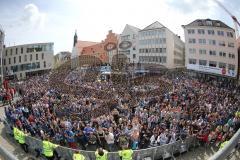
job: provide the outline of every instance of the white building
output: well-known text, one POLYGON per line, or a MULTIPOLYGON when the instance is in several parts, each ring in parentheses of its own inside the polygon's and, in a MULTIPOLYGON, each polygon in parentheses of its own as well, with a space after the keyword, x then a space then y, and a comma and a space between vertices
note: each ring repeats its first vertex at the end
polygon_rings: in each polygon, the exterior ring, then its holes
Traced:
POLYGON ((165 68, 171 69, 184 67, 184 43, 180 38, 180 37, 175 34, 167 28, 160 23, 159 22, 155 22, 153 23, 142 30, 139 31, 138 38, 139 42, 138 43, 138 49, 139 53, 137 56, 139 60, 139 63, 150 64, 155 64, 163 66, 165 68))
POLYGON ((192 70, 199 71, 205 73, 211 73, 224 76, 236 77, 238 68, 238 58, 236 40, 235 34, 233 29, 222 22, 217 20, 205 19, 200 19, 194 21, 187 25, 183 25, 185 37, 185 51, 186 55, 185 62, 187 69, 192 70))
POLYGON ((33 44, 29 44, 14 46, 4 48, 3 57, 3 72, 5 76, 14 74, 19 79, 23 79, 27 77, 32 75, 41 74, 52 69, 54 61, 53 55, 54 53, 53 48, 54 44, 52 43, 37 43, 33 44))
POLYGON ((61 51, 63 52, 60 52, 54 56, 54 68, 56 68, 63 64, 64 63, 71 59, 71 52, 65 51, 61 51))
POLYGON ((133 26, 127 24, 124 29, 120 36, 118 48, 118 53, 120 54, 124 54, 128 57, 129 63, 137 63, 138 61, 137 55, 138 53, 137 45, 138 41, 138 33, 140 30, 140 29, 133 26))

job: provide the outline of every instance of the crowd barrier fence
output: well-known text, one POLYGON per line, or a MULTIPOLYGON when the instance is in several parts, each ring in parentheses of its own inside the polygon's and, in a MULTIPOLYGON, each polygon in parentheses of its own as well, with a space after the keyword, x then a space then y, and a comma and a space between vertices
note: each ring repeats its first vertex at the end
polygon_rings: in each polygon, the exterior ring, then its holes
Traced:
POLYGON ((16 157, 6 149, 2 146, 0 144, 0 157, 1 155, 0 160, 2 156, 3 159, 10 160, 18 160, 17 157, 16 157))
MULTIPOLYGON (((162 158, 165 159, 170 157, 174 158, 174 154, 186 152, 188 152, 190 148, 195 147, 199 145, 199 143, 196 138, 197 137, 187 137, 184 141, 180 140, 173 143, 163 145, 155 147, 148 148, 146 149, 134 150, 133 159, 136 160, 154 160, 162 158)), ((33 152, 33 154, 36 154, 35 150, 42 150, 42 140, 30 136, 26 136, 26 143, 29 147, 30 152, 33 152)), ((58 146, 55 150, 62 159, 71 160, 74 152, 74 149, 62 146, 58 146)), ((80 153, 85 156, 86 160, 95 160, 95 151, 92 151, 80 150, 80 153)), ((111 160, 121 160, 118 154, 118 152, 109 152, 108 155, 108 159, 111 160)), ((7 133, 12 134, 12 130, 8 123, 6 123, 5 127, 7 131, 7 133)))
POLYGON ((222 160, 226 159, 226 157, 230 155, 230 154, 238 144, 240 140, 240 129, 238 129, 238 130, 234 135, 225 146, 213 155, 209 160, 222 160))

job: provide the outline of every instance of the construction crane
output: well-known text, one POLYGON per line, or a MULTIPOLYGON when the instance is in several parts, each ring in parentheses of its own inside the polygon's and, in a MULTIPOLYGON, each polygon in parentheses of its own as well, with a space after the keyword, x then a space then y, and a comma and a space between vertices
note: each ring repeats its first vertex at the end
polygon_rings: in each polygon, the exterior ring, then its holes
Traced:
POLYGON ((240 37, 239 36, 239 32, 238 27, 240 27, 240 23, 236 17, 225 7, 222 3, 217 0, 214 0, 217 4, 229 14, 233 20, 235 27, 236 38, 240 37))

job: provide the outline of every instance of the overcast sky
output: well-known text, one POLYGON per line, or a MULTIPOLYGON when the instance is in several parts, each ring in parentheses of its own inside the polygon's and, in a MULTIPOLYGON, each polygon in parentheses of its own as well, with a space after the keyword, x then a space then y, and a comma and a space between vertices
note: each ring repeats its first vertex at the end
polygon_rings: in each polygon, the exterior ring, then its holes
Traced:
MULTIPOLYGON (((212 0, 30 0, 0 0, 0 22, 6 33, 5 44, 8 46, 30 43, 43 42, 54 42, 55 54, 60 51, 72 51, 73 37, 76 28, 79 40, 98 41, 103 40, 109 30, 120 34, 124 28, 125 24, 129 24, 140 28, 141 29, 156 21, 158 21, 180 36, 184 41, 182 25, 187 24, 196 19, 203 19, 205 18, 218 19, 224 22, 231 27, 234 27, 232 20, 229 15, 212 0)), ((240 0, 220 0, 234 15, 240 19, 240 0)))

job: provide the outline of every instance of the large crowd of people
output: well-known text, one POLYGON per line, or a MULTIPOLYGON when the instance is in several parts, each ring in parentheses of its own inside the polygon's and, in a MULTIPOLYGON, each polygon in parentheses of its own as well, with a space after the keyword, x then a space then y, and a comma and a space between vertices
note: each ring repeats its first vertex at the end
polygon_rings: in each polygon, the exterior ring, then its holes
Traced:
POLYGON ((114 84, 110 81, 106 82, 96 80, 86 81, 92 77, 81 78, 84 72, 78 71, 69 72, 66 68, 49 74, 30 78, 19 85, 18 89, 21 94, 22 98, 5 109, 5 113, 8 120, 32 136, 42 139, 47 137, 54 143, 76 149, 88 150, 95 151, 99 146, 109 151, 116 151, 127 145, 134 150, 158 146, 175 142, 180 139, 183 140, 189 136, 196 136, 201 143, 213 143, 217 145, 231 138, 240 126, 240 96, 239 88, 225 85, 216 81, 207 82, 192 78, 183 73, 178 76, 170 76, 166 75, 158 76, 150 76, 138 77, 131 80, 128 85, 114 84))

